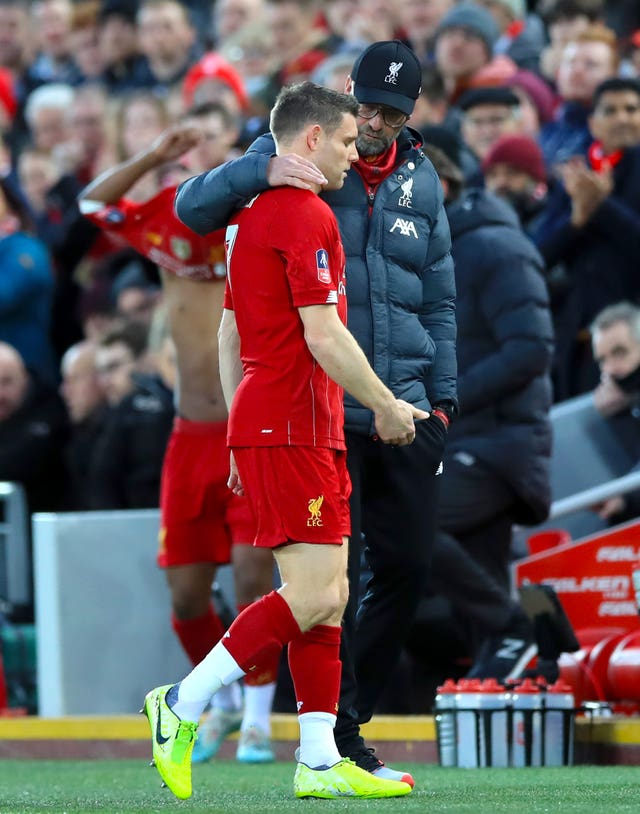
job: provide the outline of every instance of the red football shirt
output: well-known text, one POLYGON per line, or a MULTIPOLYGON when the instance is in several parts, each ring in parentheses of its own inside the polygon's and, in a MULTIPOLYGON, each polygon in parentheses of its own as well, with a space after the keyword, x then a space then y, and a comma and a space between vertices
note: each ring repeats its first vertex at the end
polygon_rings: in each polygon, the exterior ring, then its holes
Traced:
POLYGON ((138 203, 122 198, 114 206, 88 200, 80 202, 80 212, 100 228, 120 237, 143 255, 159 266, 178 276, 196 280, 224 279, 226 271, 224 260, 224 230, 219 230, 204 237, 198 235, 179 220, 174 211, 174 202, 176 187, 168 187, 144 203, 138 203))
POLYGON ((232 446, 317 446, 344 449, 343 391, 324 371, 309 351, 297 308, 321 304, 336 305, 342 322, 346 324, 345 260, 336 220, 328 205, 312 192, 282 186, 261 194, 231 220, 226 233, 227 268, 228 272, 225 307, 234 310, 240 338, 243 379, 235 395, 229 420, 228 443, 232 446))

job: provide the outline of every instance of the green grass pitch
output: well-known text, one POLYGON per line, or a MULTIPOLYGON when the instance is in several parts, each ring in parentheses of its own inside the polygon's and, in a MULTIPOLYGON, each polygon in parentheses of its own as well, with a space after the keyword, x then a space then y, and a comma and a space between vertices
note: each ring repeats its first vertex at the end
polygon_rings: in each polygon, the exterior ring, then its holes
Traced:
POLYGON ((160 787, 158 774, 141 761, 6 761, 0 761, 0 814, 149 814, 157 812, 164 814, 261 814, 265 812, 359 812, 366 811, 405 812, 409 814, 496 814, 619 814, 640 811, 640 767, 601 767, 583 766, 561 769, 459 770, 416 764, 405 764, 415 775, 417 788, 408 798, 375 801, 355 800, 296 800, 291 792, 294 763, 277 763, 270 766, 248 767, 229 761, 194 767, 194 795, 189 801, 180 801, 160 787))

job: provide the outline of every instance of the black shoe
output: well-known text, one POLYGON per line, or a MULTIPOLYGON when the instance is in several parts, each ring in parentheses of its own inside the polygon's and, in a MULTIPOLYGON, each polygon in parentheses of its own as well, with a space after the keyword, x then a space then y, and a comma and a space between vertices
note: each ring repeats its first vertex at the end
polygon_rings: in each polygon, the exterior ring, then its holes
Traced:
POLYGON ((502 635, 493 636, 486 639, 481 646, 470 670, 466 677, 479 679, 494 678, 499 681, 515 680, 520 677, 530 661, 537 653, 537 647, 531 626, 527 622, 513 627, 502 635))

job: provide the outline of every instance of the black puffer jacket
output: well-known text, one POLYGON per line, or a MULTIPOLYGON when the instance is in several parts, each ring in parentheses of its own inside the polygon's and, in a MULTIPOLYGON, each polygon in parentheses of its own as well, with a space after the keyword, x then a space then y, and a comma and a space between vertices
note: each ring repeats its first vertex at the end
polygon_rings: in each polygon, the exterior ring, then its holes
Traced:
POLYGON ((512 487, 520 499, 517 522, 534 524, 547 517, 550 502, 549 461, 551 449, 551 432, 548 413, 551 402, 551 385, 549 373, 553 347, 552 326, 540 255, 520 229, 517 218, 508 205, 484 190, 469 190, 447 209, 451 229, 457 293, 458 343, 458 388, 460 415, 451 425, 446 456, 465 451, 498 472, 512 487))

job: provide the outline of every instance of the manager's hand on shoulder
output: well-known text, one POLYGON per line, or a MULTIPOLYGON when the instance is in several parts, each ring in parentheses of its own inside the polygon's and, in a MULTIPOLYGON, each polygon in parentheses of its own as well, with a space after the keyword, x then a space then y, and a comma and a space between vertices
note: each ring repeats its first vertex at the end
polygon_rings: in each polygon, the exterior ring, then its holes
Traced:
POLYGON ((325 185, 328 181, 321 171, 311 161, 292 153, 284 155, 271 157, 267 169, 267 181, 271 187, 287 185, 304 189, 311 189, 313 185, 325 185))

